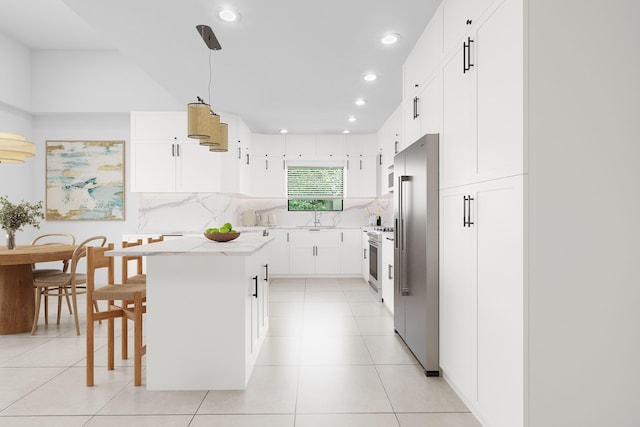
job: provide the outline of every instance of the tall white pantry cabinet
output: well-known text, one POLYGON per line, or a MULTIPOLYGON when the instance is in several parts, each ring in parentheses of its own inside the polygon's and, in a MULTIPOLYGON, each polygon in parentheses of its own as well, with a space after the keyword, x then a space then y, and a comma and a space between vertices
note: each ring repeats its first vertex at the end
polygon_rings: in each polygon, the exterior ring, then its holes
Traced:
POLYGON ((440 358, 443 375, 486 427, 640 426, 640 413, 635 409, 640 399, 640 288, 636 266, 640 257, 640 229, 634 225, 640 208, 640 141, 638 137, 640 56, 635 54, 640 28, 635 21, 640 14, 640 3, 622 0, 599 2, 540 0, 444 0, 405 64, 403 106, 404 135, 421 134, 434 131, 420 105, 434 105, 434 99, 423 100, 425 85, 441 84, 440 91, 429 90, 439 106, 440 140, 440 358), (415 59, 427 54, 438 66, 415 59))

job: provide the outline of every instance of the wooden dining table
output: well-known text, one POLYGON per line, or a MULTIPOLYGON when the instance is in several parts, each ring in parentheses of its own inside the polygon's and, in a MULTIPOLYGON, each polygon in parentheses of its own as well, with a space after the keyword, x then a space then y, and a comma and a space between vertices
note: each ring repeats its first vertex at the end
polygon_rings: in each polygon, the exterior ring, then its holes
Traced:
POLYGON ((48 244, 44 245, 28 245, 18 246, 12 250, 4 248, 0 249, 0 335, 23 333, 31 331, 35 308, 35 294, 33 283, 32 264, 40 262, 62 261, 71 259, 76 246, 63 244, 48 244))

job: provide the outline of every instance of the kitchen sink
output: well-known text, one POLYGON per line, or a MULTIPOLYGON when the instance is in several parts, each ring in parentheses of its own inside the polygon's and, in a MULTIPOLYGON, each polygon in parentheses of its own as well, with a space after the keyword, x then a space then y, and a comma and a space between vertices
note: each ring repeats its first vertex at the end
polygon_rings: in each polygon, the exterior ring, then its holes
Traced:
POLYGON ((296 226, 297 228, 312 229, 329 229, 336 228, 336 226, 330 225, 321 225, 317 226, 309 225, 305 225, 303 226, 296 226))

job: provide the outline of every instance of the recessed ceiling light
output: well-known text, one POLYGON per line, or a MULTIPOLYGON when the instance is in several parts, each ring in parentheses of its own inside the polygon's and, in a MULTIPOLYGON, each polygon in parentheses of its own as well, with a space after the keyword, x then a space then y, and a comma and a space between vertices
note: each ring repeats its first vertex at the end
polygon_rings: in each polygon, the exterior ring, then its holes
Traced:
POLYGON ((345 134, 349 134, 350 132, 350 130, 343 130, 342 133, 345 134))
POLYGON ((348 119, 349 122, 355 122, 357 120, 356 117, 352 116, 349 116, 348 119))
POLYGON ((283 134, 289 133, 288 132, 288 130, 286 129, 280 129, 280 133, 283 134))
POLYGON ((361 106, 365 105, 367 101, 363 98, 357 98, 355 102, 356 105, 361 106))
POLYGON ((373 73, 369 73, 364 76, 364 80, 370 82, 374 81, 377 79, 377 75, 373 73))
POLYGON ((219 12, 219 17, 224 21, 229 22, 233 22, 237 20, 238 18, 238 14, 234 10, 228 9, 226 9, 219 12))
POLYGON ((394 33, 389 33, 385 35, 380 39, 382 44, 388 45, 393 44, 397 42, 399 38, 399 35, 394 33))

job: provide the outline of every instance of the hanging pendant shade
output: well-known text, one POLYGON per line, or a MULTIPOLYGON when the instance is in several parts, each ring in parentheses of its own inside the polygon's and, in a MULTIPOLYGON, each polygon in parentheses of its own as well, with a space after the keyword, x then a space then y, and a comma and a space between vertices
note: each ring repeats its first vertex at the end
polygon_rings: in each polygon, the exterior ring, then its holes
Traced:
POLYGON ((212 145, 208 148, 212 152, 228 152, 228 124, 224 123, 220 123, 220 130, 221 136, 219 144, 212 145))
POLYGON ((205 139, 211 137, 210 130, 210 105, 198 102, 199 103, 192 103, 188 104, 188 137, 196 139, 205 139))
POLYGON ((23 135, 10 133, 4 133, 0 132, 0 163, 23 163, 26 157, 33 157, 35 154, 35 144, 27 141, 23 135))
POLYGON ((221 129, 220 116, 215 114, 210 114, 209 121, 209 131, 210 137, 199 141, 200 145, 210 146, 215 145, 220 143, 221 137, 221 129))

